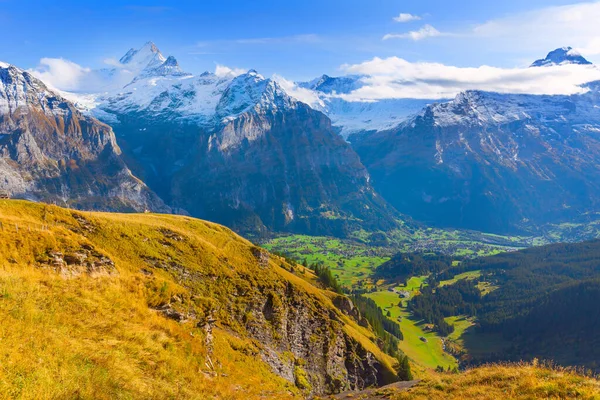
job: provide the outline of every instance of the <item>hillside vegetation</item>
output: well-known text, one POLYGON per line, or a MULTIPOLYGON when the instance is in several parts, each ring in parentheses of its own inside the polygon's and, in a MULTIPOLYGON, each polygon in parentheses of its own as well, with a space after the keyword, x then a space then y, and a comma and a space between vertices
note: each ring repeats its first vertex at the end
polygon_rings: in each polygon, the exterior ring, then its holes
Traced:
POLYGON ((594 378, 584 376, 572 371, 548 366, 542 366, 535 363, 508 364, 488 365, 468 370, 459 374, 439 374, 423 380, 407 391, 386 390, 382 389, 379 393, 381 397, 393 400, 485 400, 508 399, 600 399, 600 381, 594 378))
MULTIPOLYGON (((574 244, 556 244, 466 261, 453 265, 446 263, 446 269, 439 268, 436 262, 424 263, 422 273, 428 270, 432 274, 428 280, 429 285, 421 290, 421 294, 410 302, 409 307, 414 314, 435 325, 435 329, 445 336, 452 332, 452 327, 446 323, 448 318, 464 315, 477 318, 475 325, 462 337, 467 354, 463 354, 463 361, 478 363, 489 361, 513 361, 539 359, 552 360, 563 366, 580 366, 599 372, 600 312, 597 305, 600 300, 600 240, 574 244)), ((402 278, 402 269, 385 270, 390 273, 396 272, 402 278)))
MULTIPOLYGON (((374 334, 335 307, 344 297, 314 286, 315 276, 308 270, 271 255, 221 226, 187 217, 145 214, 84 213, 22 201, 0 200, 0 398, 42 399, 47 398, 176 398, 285 399, 389 383, 396 379, 394 368, 396 361, 378 349, 374 334)), ((352 314, 352 305, 345 304, 346 313, 352 314)))

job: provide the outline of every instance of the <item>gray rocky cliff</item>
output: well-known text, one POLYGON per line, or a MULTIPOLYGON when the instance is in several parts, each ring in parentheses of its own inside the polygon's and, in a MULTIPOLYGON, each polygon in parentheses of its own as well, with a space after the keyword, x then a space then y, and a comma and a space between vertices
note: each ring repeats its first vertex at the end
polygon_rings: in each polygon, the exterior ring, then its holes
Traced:
POLYGON ((142 211, 146 209, 166 212, 170 209, 142 182, 133 175, 121 158, 121 152, 111 128, 107 125, 91 117, 82 115, 72 104, 27 72, 3 63, 0 67, 0 190, 7 192, 14 197, 50 202, 77 208, 128 211, 142 211))

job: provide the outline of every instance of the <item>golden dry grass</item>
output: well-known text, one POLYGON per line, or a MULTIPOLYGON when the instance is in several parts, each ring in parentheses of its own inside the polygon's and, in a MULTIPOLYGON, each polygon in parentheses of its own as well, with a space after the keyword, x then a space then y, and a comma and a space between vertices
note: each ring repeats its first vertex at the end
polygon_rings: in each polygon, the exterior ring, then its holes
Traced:
POLYGON ((248 338, 239 321, 231 317, 231 306, 242 311, 251 297, 240 296, 231 302, 232 291, 251 291, 258 287, 273 287, 291 282, 299 289, 313 306, 333 309, 349 325, 347 332, 375 353, 389 369, 394 361, 372 344, 372 332, 351 326, 351 321, 333 308, 332 294, 311 285, 312 273, 293 274, 281 267, 284 261, 275 256, 269 259, 270 268, 260 269, 253 254, 254 245, 225 227, 187 217, 145 214, 79 213, 54 206, 11 200, 0 200, 0 370, 0 399, 212 399, 299 398, 303 394, 293 385, 274 374, 258 355, 259 344, 248 338), (97 276, 86 274, 62 275, 40 265, 50 252, 57 251, 67 254, 87 245, 114 261, 117 273, 97 276), (213 311, 219 322, 215 331, 212 357, 208 355, 203 331, 194 324, 179 323, 164 317, 152 308, 169 302, 175 298, 180 299, 180 307, 192 311, 201 318, 213 311), (169 269, 152 268, 152 274, 144 273, 150 258, 165 260, 205 277, 197 283, 192 279, 181 285, 181 277, 169 269), (181 238, 176 240, 165 238, 165 231, 181 238))
POLYGON ((550 366, 539 365, 535 363, 499 364, 493 364, 474 368, 458 374, 436 374, 422 380, 419 384, 408 391, 387 393, 388 398, 395 400, 469 400, 528 399, 600 399, 600 381, 592 377, 583 375, 573 370, 550 366))
MULTIPOLYGON (((168 273, 158 270, 150 279, 140 273, 142 255, 153 256, 165 251, 156 247, 160 234, 157 229, 181 230, 198 249, 182 255, 184 260, 195 259, 194 264, 219 272, 225 254, 235 260, 240 269, 249 269, 248 254, 249 243, 223 227, 187 218, 149 215, 82 214, 97 230, 85 236, 72 230, 78 226, 70 211, 55 207, 16 201, 0 201, 0 208, 0 329, 0 399, 45 399, 183 398, 187 399, 228 398, 295 398, 300 393, 287 382, 272 373, 267 366, 251 353, 245 354, 241 349, 255 345, 223 330, 215 334, 214 353, 214 368, 208 368, 204 338, 198 328, 168 320, 148 307, 176 294, 186 295, 186 290, 178 285, 168 273), (36 260, 50 250, 70 251, 91 242, 96 249, 115 261, 119 275, 93 278, 85 274, 69 278, 39 268, 36 260)), ((186 249, 174 248, 166 252, 178 253, 186 249)))

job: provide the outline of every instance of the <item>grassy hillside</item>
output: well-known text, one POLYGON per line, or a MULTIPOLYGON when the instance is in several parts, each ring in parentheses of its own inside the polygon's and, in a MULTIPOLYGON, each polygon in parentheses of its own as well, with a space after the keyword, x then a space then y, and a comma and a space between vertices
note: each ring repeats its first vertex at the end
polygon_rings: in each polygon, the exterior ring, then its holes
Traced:
POLYGON ((557 368, 537 365, 536 363, 528 364, 509 364, 489 365, 471 369, 459 374, 437 374, 423 380, 407 391, 399 391, 392 389, 379 391, 380 398, 384 398, 392 400, 459 400, 534 399, 600 399, 600 381, 594 378, 581 375, 573 371, 557 368))
POLYGON ((378 349, 371 331, 359 325, 332 305, 332 301, 337 295, 314 286, 311 272, 267 253, 222 226, 186 217, 144 214, 81 213, 53 206, 10 200, 0 200, 0 398, 42 399, 47 398, 203 398, 294 398, 329 389, 366 386, 376 380, 380 383, 393 379, 393 360, 378 349))

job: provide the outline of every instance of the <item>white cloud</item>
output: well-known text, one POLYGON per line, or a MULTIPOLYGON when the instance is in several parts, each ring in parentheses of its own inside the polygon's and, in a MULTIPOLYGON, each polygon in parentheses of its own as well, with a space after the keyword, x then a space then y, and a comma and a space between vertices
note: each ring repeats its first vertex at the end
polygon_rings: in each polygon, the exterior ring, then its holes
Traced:
POLYGON ((275 74, 271 77, 275 81, 284 89, 286 93, 300 101, 309 105, 316 108, 325 107, 323 102, 315 91, 305 88, 300 87, 294 82, 286 79, 279 75, 275 74))
POLYGON ((121 64, 117 61, 112 59, 107 59, 103 62, 112 67, 110 70, 93 70, 90 68, 82 66, 72 61, 61 58, 42 58, 38 66, 28 71, 41 80, 47 85, 52 88, 60 91, 84 93, 92 93, 105 92, 121 88, 130 82, 134 76, 134 72, 128 70, 121 64))
POLYGON ((436 63, 417 62, 413 63, 397 57, 383 59, 377 58, 358 64, 341 66, 346 73, 368 75, 362 80, 366 85, 349 94, 339 96, 350 101, 369 101, 393 98, 442 99, 455 97, 460 91, 471 90, 481 90, 504 93, 548 94, 573 94, 585 91, 579 85, 600 79, 600 69, 593 66, 572 65, 538 68, 512 68, 508 69, 487 66, 463 68, 436 63))
POLYGON ((393 18, 393 20, 400 23, 404 23, 412 21, 421 20, 421 16, 413 15, 409 13, 400 13, 398 16, 393 18))
POLYGON ((215 75, 216 75, 220 77, 233 76, 237 76, 246 73, 247 71, 246 69, 238 68, 231 68, 223 65, 217 64, 215 70, 215 75))
POLYGON ((83 67, 71 61, 60 58, 42 58, 38 67, 28 71, 45 83, 53 88, 70 91, 77 91, 84 83, 91 70, 90 68, 83 67))
POLYGON ((123 64, 120 63, 119 60, 118 60, 114 58, 108 58, 103 60, 104 64, 117 68, 122 69, 120 68, 124 68, 123 64))
POLYGON ((600 55, 600 31, 597 26, 600 19, 600 0, 592 2, 583 2, 571 5, 547 7, 488 21, 473 28, 470 36, 485 40, 486 45, 502 51, 512 51, 516 50, 529 51, 551 50, 558 47, 567 46, 572 46, 586 55, 600 55))
POLYGON ((383 38, 383 40, 396 39, 410 39, 414 41, 422 40, 426 38, 442 36, 447 36, 450 34, 440 32, 437 29, 430 25, 425 25, 420 29, 416 31, 411 31, 406 33, 398 34, 386 34, 383 38))

